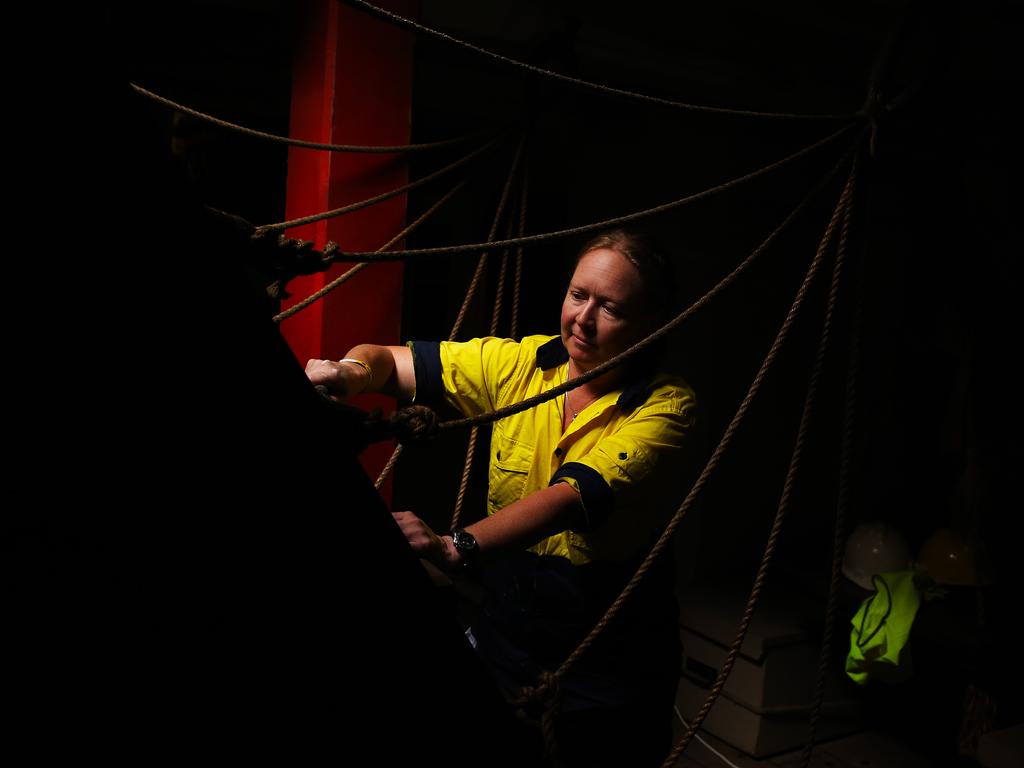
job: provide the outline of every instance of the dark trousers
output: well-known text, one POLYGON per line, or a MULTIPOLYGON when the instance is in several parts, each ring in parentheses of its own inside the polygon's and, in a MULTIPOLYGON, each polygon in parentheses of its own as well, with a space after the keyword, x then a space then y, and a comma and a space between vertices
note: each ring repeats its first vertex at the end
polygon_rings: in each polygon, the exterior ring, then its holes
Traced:
MULTIPOLYGON (((670 560, 654 567, 628 604, 561 682, 555 729, 559 763, 565 766, 659 766, 671 747, 673 705, 680 664, 677 610, 674 593, 674 569, 670 560)), ((518 553, 488 567, 482 575, 485 597, 482 613, 472 625, 479 652, 508 700, 515 699, 523 686, 535 685, 542 671, 554 672, 594 626, 633 572, 635 564, 595 564, 576 568, 563 558, 518 553)), ((530 711, 538 726, 540 708, 530 711)))

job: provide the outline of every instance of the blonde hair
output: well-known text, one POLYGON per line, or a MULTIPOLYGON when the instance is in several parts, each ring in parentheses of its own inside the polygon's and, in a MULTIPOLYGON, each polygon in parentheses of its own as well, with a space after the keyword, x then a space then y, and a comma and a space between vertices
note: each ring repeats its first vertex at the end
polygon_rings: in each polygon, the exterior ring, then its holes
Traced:
POLYGON ((645 291, 651 299, 659 317, 666 319, 670 313, 675 286, 672 264, 661 244, 656 242, 650 235, 642 232, 618 228, 600 233, 586 242, 578 252, 573 265, 574 269, 585 254, 597 249, 608 249, 619 253, 633 264, 641 275, 645 291))

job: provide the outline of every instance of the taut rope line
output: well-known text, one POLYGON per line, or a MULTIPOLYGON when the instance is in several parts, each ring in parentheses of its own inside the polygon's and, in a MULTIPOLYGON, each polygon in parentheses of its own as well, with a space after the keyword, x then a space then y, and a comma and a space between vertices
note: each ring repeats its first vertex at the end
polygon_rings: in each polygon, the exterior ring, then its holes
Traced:
POLYGON ((822 180, 786 217, 770 235, 742 262, 707 293, 670 321, 647 337, 615 357, 586 373, 557 386, 543 393, 494 411, 460 419, 449 420, 438 425, 438 429, 445 430, 493 422, 510 415, 524 411, 543 403, 594 379, 631 359, 672 331, 736 280, 778 235, 828 182, 849 157, 848 151, 822 180))
POLYGON ((809 203, 828 183, 853 152, 851 148, 751 254, 703 296, 663 326, 622 353, 582 375, 558 385, 545 392, 499 409, 469 417, 434 424, 430 430, 421 430, 416 433, 416 440, 432 435, 435 431, 458 428, 493 422, 514 414, 527 410, 576 388, 624 363, 671 332, 694 313, 702 308, 723 290, 733 283, 760 255, 779 234, 809 203))
MULTIPOLYGON (((273 321, 279 323, 311 305, 353 277, 367 266, 370 262, 360 262, 310 296, 286 310, 274 316, 273 321)), ((429 218, 467 183, 467 178, 459 182, 420 216, 378 249, 378 252, 384 251, 410 234, 429 218)))
MULTIPOLYGON (((729 446, 774 362, 793 325, 820 267, 838 221, 846 205, 852 185, 852 172, 838 200, 815 255, 774 340, 747 392, 716 448, 690 491, 637 571, 597 624, 556 671, 545 676, 537 687, 524 688, 520 702, 538 700, 547 702, 546 716, 542 721, 546 745, 554 741, 551 697, 557 692, 558 684, 617 614, 639 584, 653 563, 669 543, 674 532, 693 504, 729 446)), ((727 658, 717 682, 700 713, 692 721, 687 733, 663 766, 671 766, 700 724, 720 690, 731 669, 731 659, 727 658)), ((762 564, 748 608, 751 616, 771 552, 767 549, 762 564)), ((789 495, 784 492, 776 518, 776 524, 781 523, 781 515, 788 503, 789 495)), ((747 626, 741 623, 740 643, 747 626)), ((769 545, 774 548, 774 539, 769 537, 769 545)), ((794 464, 792 460, 789 474, 793 474, 794 464)), ((793 455, 798 459, 796 447, 793 455)))
POLYGON ((291 138, 253 129, 212 116, 168 99, 133 83, 128 84, 137 93, 172 109, 221 127, 254 137, 290 146, 326 151, 360 153, 404 153, 442 148, 466 142, 482 135, 477 133, 451 139, 428 143, 393 146, 367 146, 323 143, 291 138))
POLYGON ((459 254, 529 244, 588 233, 624 224, 674 209, 692 203, 759 177, 799 159, 821 147, 834 141, 852 130, 856 126, 846 126, 824 138, 768 165, 710 188, 658 206, 605 220, 570 228, 486 243, 476 243, 395 251, 379 254, 371 252, 342 252, 335 257, 339 260, 362 261, 395 260, 444 254, 459 254))
MULTIPOLYGON (((513 300, 511 309, 510 328, 510 338, 517 338, 518 324, 523 261, 523 248, 520 244, 516 250, 516 255, 513 288, 513 300)), ((525 229, 527 198, 528 190, 528 166, 524 168, 521 190, 519 213, 518 237, 522 237, 525 229)))
MULTIPOLYGON (((370 198, 335 209, 291 220, 263 225, 255 227, 253 237, 261 237, 273 232, 347 214, 403 194, 436 179, 465 164, 479 155, 493 148, 502 137, 498 137, 450 164, 428 175, 400 187, 370 198)), ((381 256, 375 252, 368 252, 363 256, 381 256)), ((381 259, 366 258, 357 260, 366 261, 385 260, 381 259)), ((340 259, 340 254, 333 259, 350 261, 354 259, 340 259)))
MULTIPOLYGON (((860 265, 861 269, 856 290, 849 342, 841 451, 829 594, 826 607, 821 650, 810 719, 808 740, 801 755, 800 766, 805 768, 809 766, 817 734, 817 727, 824 695, 824 685, 830 662, 830 650, 836 615, 837 598, 841 577, 841 568, 846 535, 846 521, 850 505, 850 492, 858 395, 857 384, 860 361, 860 329, 863 308, 862 304, 864 267, 863 258, 860 265)), ((845 210, 840 243, 840 247, 844 247, 852 219, 854 198, 845 210)))
POLYGON ((765 118, 807 120, 852 120, 856 115, 809 114, 769 112, 697 105, 613 87, 573 77, 532 65, 497 53, 457 38, 361 0, 343 0, 348 4, 377 16, 389 22, 436 38, 520 69, 578 87, 609 95, 700 113, 765 118))
MULTIPOLYGON (((829 342, 832 322, 846 248, 845 238, 841 235, 835 260, 825 316, 813 367, 809 380, 797 435, 776 513, 737 633, 724 662, 699 712, 691 720, 686 732, 664 762, 662 768, 672 768, 704 720, 723 689, 735 662, 752 619, 782 527, 783 520, 788 509, 816 399, 818 382, 829 342)), ((846 214, 856 182, 857 162, 855 158, 847 181, 816 254, 814 263, 819 265, 832 238, 841 215, 846 222, 846 214)), ((800 292, 805 292, 814 276, 810 269, 800 292)), ((789 324, 793 311, 787 319, 789 324)), ((818 268, 812 264, 812 271, 818 268)))
MULTIPOLYGON (((521 158, 525 137, 521 137, 509 171, 489 235, 489 239, 493 239, 499 222, 504 210, 512 180, 521 158)), ((487 254, 485 253, 481 258, 473 277, 467 290, 467 294, 450 334, 449 340, 453 340, 458 331, 467 310, 470 301, 476 290, 487 254)), ((397 462, 403 451, 403 446, 400 442, 395 448, 390 458, 374 483, 375 488, 379 490, 397 462)), ((463 479, 461 483, 454 514, 457 521, 468 480, 468 473, 464 471, 463 479)), ((469 451, 470 457, 475 447, 475 438, 476 430, 473 429, 470 436, 469 451)))
MULTIPOLYGON (((472 426, 469 436, 465 461, 455 504, 450 528, 454 530, 458 525, 468 486, 478 435, 479 426, 472 426)), ((504 186, 488 236, 488 240, 493 240, 497 233, 499 224, 504 214, 509 198, 513 180, 521 160, 525 141, 524 136, 519 143, 504 186)), ((475 293, 482 275, 489 254, 485 252, 480 258, 458 316, 449 337, 449 342, 454 340, 460 328, 472 298, 475 293)), ((492 335, 496 332, 497 312, 493 316, 490 332, 492 335)), ((500 292, 496 299, 496 307, 500 307, 501 297, 500 292)))

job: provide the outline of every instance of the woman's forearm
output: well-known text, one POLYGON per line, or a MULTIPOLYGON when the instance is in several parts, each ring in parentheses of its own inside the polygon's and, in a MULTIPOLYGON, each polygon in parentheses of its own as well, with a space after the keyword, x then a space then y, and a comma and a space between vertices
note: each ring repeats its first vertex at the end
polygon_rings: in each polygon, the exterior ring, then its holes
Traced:
MULTIPOLYGON (((465 528, 477 541, 477 555, 485 558, 505 550, 528 547, 551 535, 579 524, 583 517, 583 509, 578 493, 567 483, 558 483, 553 486, 540 490, 465 528)), ((411 511, 393 512, 394 518, 416 554, 422 558, 429 560, 443 570, 456 571, 465 565, 462 554, 456 549, 451 535, 438 536, 418 517, 411 511)))
POLYGON ((403 399, 411 399, 415 393, 415 378, 411 352, 407 347, 360 344, 349 350, 341 360, 311 360, 307 362, 306 373, 312 383, 325 386, 335 397, 342 401, 360 393, 377 391, 403 399))
POLYGON ((526 548, 549 536, 579 524, 583 517, 583 509, 578 492, 566 483, 560 482, 537 491, 466 528, 476 538, 480 553, 484 556, 504 550, 526 548))
POLYGON ((366 383, 362 391, 376 391, 403 399, 411 399, 415 391, 415 382, 412 366, 411 351, 406 347, 386 346, 367 344, 361 344, 354 347, 346 353, 345 358, 360 360, 368 365, 372 373, 372 377, 366 377, 366 383))

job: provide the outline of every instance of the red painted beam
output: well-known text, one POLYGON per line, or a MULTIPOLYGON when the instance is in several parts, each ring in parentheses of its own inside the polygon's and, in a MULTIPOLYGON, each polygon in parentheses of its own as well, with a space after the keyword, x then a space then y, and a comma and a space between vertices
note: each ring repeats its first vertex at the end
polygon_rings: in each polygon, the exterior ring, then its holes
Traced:
MULTIPOLYGON (((294 60, 290 135, 322 142, 373 145, 402 145, 410 142, 414 36, 334 0, 309 3, 310 16, 294 60)), ((380 263, 371 265, 323 299, 282 323, 282 332, 301 363, 311 358, 338 358, 357 343, 399 344, 403 264, 380 263)), ((285 216, 289 219, 343 206, 400 186, 408 181, 407 167, 401 156, 326 152, 290 148, 285 216)), ((312 240, 320 249, 328 239, 336 241, 346 250, 376 250, 405 225, 406 199, 404 195, 347 215, 295 228, 287 235, 312 240)), ((324 286, 352 265, 336 265, 327 273, 294 279, 288 286, 293 298, 284 303, 284 309, 324 286)), ((371 478, 377 477, 394 445, 378 444, 365 451, 362 462, 371 478)), ((418 0, 389 0, 381 5, 405 16, 417 16, 418 0)), ((365 395, 353 401, 358 407, 393 409, 394 401, 379 395, 365 395)), ((390 485, 381 490, 390 498, 390 485)))

